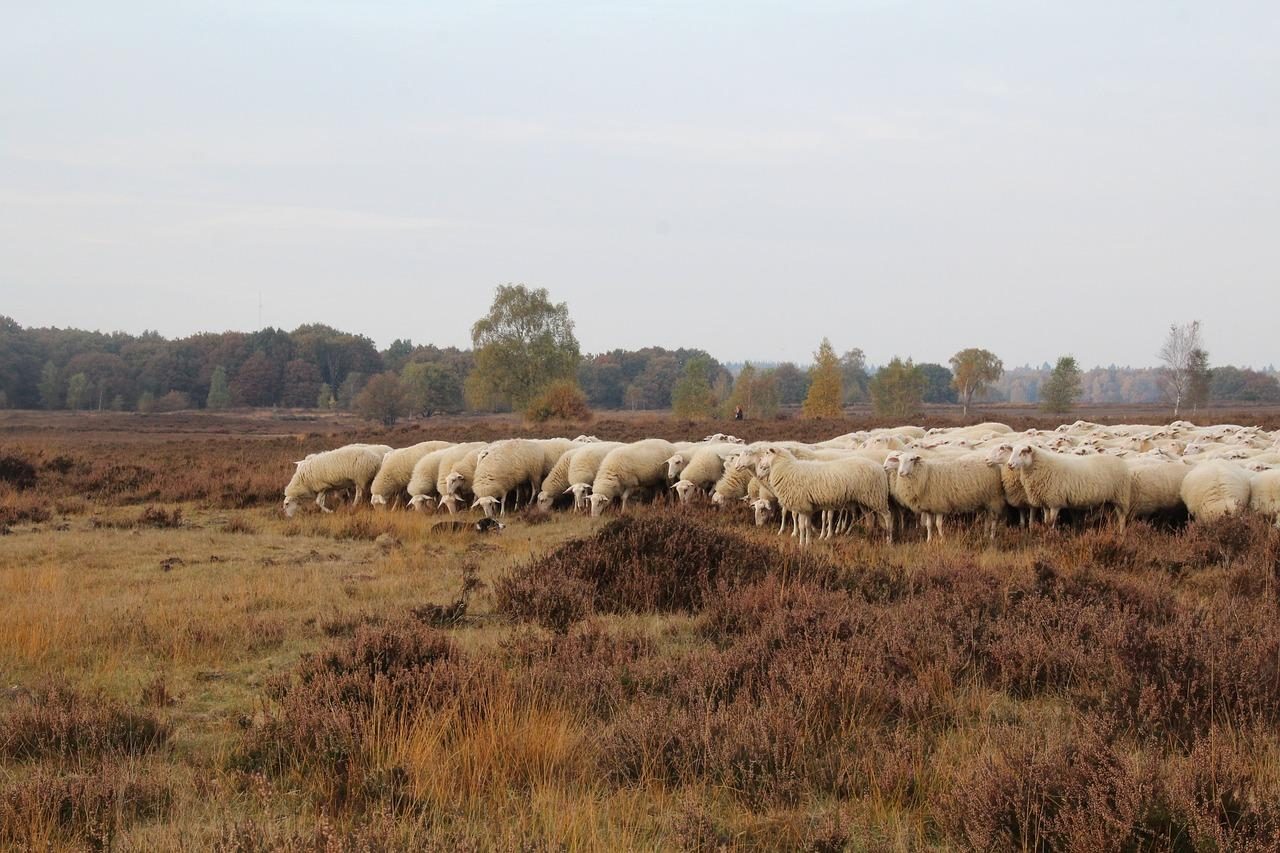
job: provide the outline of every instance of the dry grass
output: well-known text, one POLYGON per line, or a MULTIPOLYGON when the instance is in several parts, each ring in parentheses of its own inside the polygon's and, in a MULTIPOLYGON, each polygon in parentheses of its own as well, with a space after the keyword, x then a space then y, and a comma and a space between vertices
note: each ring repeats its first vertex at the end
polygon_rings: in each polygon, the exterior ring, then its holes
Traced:
MULTIPOLYGON (((430 531, 428 516, 360 510, 284 519, 274 507, 290 459, 338 436, 270 434, 280 423, 262 420, 245 429, 259 438, 13 429, 1 454, 29 464, 36 481, 0 487, 0 710, 0 847, 231 850, 678 849, 1275 849, 1280 843, 1280 599, 1280 534, 1248 518, 1167 530, 1139 524, 1124 538, 1088 525, 1058 532, 1003 530, 994 544, 975 534, 928 545, 912 537, 892 548, 861 532, 807 552, 733 514, 642 509, 629 518, 517 517, 501 535, 430 531)), ((689 426, 634 418, 624 428, 688 434, 689 426)), ((510 422, 456 426, 506 433, 510 422)), ((4 470, 25 481, 27 468, 10 460, 4 470)), ((590 431, 612 436, 607 418, 590 431)))

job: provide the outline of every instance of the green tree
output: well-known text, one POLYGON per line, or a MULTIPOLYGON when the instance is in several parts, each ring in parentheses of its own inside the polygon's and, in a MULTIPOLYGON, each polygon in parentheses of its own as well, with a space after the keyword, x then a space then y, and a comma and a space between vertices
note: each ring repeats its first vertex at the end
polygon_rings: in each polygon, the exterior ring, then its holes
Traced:
POLYGON ((1047 412, 1061 414, 1068 413, 1082 394, 1081 370, 1073 356, 1064 356, 1059 358, 1048 380, 1040 388, 1041 407, 1047 412))
POLYGON ((137 411, 144 414, 150 414, 155 410, 156 402, 154 394, 150 391, 145 391, 140 394, 137 403, 137 411))
POLYGON ((881 368, 871 380, 869 390, 875 412, 880 416, 907 419, 918 415, 926 384, 925 374, 910 358, 905 361, 895 356, 888 365, 881 368))
POLYGON ((953 375, 951 370, 944 366, 936 363, 922 363, 917 365, 925 379, 925 386, 922 398, 923 403, 944 404, 953 404, 959 401, 957 393, 953 386, 953 375))
POLYGON ((51 360, 45 362, 41 371, 38 389, 42 406, 47 409, 55 409, 61 407, 65 398, 60 380, 59 371, 51 360))
POLYGON ((772 370, 775 380, 781 404, 789 406, 802 404, 808 392, 809 384, 809 374, 801 370, 792 362, 785 362, 778 365, 772 370))
POLYGON ((456 373, 441 364, 433 362, 409 362, 401 372, 401 381, 404 389, 407 408, 410 413, 422 416, 430 416, 438 412, 458 412, 464 408, 463 385, 456 373))
POLYGON ((228 408, 231 404, 232 397, 228 382, 225 368, 220 365, 214 368, 210 378, 210 386, 206 401, 207 408, 213 410, 222 410, 228 408))
POLYGON ((969 407, 974 397, 999 380, 1004 371, 1002 361, 991 352, 981 348, 968 348, 958 352, 950 358, 950 362, 953 375, 952 384, 959 394, 963 407, 963 414, 967 417, 969 407))
POLYGON ((680 378, 676 383, 671 395, 674 414, 678 417, 692 419, 703 419, 711 417, 715 412, 716 402, 710 379, 711 367, 710 358, 703 356, 697 356, 688 361, 680 378))
POLYGON ((398 376, 392 372, 385 372, 372 377, 364 386, 355 400, 355 411, 364 418, 390 426, 406 413, 404 393, 398 376))
POLYGON ((780 408, 780 397, 775 373, 772 369, 760 372, 753 380, 751 393, 752 403, 752 409, 747 412, 749 416, 759 418, 773 418, 778 412, 780 408))
POLYGON ((841 363, 828 339, 824 337, 819 348, 814 354, 815 363, 810 370, 810 384, 803 406, 803 415, 807 418, 827 418, 840 417, 842 410, 843 392, 841 363))
POLYGON ((844 391, 844 404, 863 403, 869 399, 868 389, 870 378, 866 368, 865 353, 859 348, 855 348, 846 352, 841 358, 841 367, 844 391))
POLYGON ((514 407, 522 408, 554 380, 575 378, 581 355, 566 302, 552 303, 545 288, 531 289, 521 285, 499 285, 489 312, 474 324, 471 334, 477 363, 472 375, 477 391, 488 390, 508 400, 514 407))
POLYGON ((90 382, 85 373, 74 373, 68 381, 66 404, 69 409, 79 410, 85 407, 90 401, 90 382))

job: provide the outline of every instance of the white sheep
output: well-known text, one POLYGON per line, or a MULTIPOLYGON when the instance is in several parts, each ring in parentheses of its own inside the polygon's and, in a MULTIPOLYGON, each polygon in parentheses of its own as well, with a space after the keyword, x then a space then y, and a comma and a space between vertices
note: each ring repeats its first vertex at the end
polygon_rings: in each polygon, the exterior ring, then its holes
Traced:
POLYGON ((565 495, 569 488, 569 471, 570 465, 575 455, 585 448, 575 447, 562 454, 559 459, 542 481, 541 488, 536 497, 537 506, 544 511, 552 509, 556 501, 565 495))
POLYGON ((1242 511, 1250 505, 1251 489, 1250 474, 1238 465, 1222 460, 1211 460, 1194 465, 1183 480, 1181 488, 1182 499, 1189 513, 1196 519, 1212 519, 1242 511))
POLYGON ((689 500, 694 493, 710 491, 724 474, 725 458, 737 454, 742 449, 738 445, 726 443, 715 443, 700 447, 692 451, 685 451, 674 454, 667 460, 669 479, 680 478, 675 487, 683 503, 689 500), (678 488, 681 481, 688 484, 682 489, 678 488))
POLYGON ((1013 445, 1007 442, 1002 442, 989 449, 987 459, 988 465, 999 470, 1006 504, 1017 511, 1020 527, 1026 527, 1035 522, 1036 509, 1030 505, 1025 490, 1022 485, 1020 472, 1009 468, 1007 463, 1013 452, 1013 445))
POLYGON ((1050 526, 1055 525, 1061 509, 1088 509, 1101 506, 1112 507, 1120 532, 1124 531, 1128 515, 1132 488, 1128 465, 1123 459, 1104 455, 1076 457, 1055 453, 1024 442, 1014 449, 1007 464, 1009 468, 1020 472, 1022 485, 1030 505, 1043 510, 1045 522, 1050 526))
POLYGON ((574 509, 579 511, 589 508, 588 497, 600 465, 605 457, 616 448, 624 446, 621 442, 598 442, 575 450, 569 463, 567 487, 563 493, 567 494, 572 493, 574 497, 574 509))
POLYGON ((355 494, 353 505, 358 505, 375 478, 382 461, 382 453, 363 447, 347 447, 319 453, 297 462, 293 476, 284 491, 283 509, 287 517, 292 517, 296 511, 300 500, 314 496, 316 504, 325 512, 333 511, 324 503, 328 490, 354 488, 355 494))
POLYGON ((452 513, 456 511, 460 502, 458 496, 461 492, 464 479, 469 480, 478 461, 479 452, 488 446, 488 442, 471 442, 446 449, 446 455, 439 464, 435 489, 439 499, 439 505, 445 507, 452 513), (454 490, 450 489, 450 476, 455 473, 460 475, 453 480, 454 490))
POLYGON ((459 445, 452 445, 426 454, 415 465, 407 489, 410 496, 409 506, 418 511, 425 511, 426 507, 440 495, 437 484, 442 465, 452 466, 454 460, 482 443, 470 443, 459 445))
POLYGON ((1250 506, 1256 512, 1274 519, 1276 526, 1280 528, 1280 470, 1268 470, 1254 475, 1251 479, 1251 489, 1250 506))
POLYGON ((893 488, 894 497, 910 510, 919 514, 926 527, 927 541, 931 540, 935 527, 940 538, 943 533, 943 519, 946 515, 979 512, 987 513, 989 537, 994 538, 997 524, 1006 506, 1004 487, 998 470, 990 466, 985 456, 978 454, 955 457, 930 458, 914 451, 900 454, 898 458, 898 473, 893 488))
MULTIPOLYGON (((495 507, 500 507, 501 513, 505 514, 507 495, 528 484, 531 496, 538 494, 548 467, 547 460, 550 451, 543 441, 524 439, 510 439, 495 443, 486 448, 482 459, 478 453, 477 463, 469 485, 477 505, 483 507, 486 517, 493 517, 495 507)), ((572 445, 568 440, 563 440, 565 450, 572 445)), ((561 450, 556 452, 556 460, 562 454, 561 450)))
POLYGON ((411 446, 391 451, 384 455, 379 471, 372 484, 370 502, 374 506, 397 506, 405 495, 417 462, 424 456, 434 451, 453 446, 453 442, 441 441, 424 441, 411 446))
POLYGON ((602 460, 593 483, 589 500, 593 517, 599 516, 614 499, 620 499, 624 511, 631 495, 642 489, 651 488, 663 489, 666 485, 666 461, 675 451, 675 447, 669 442, 659 439, 646 439, 614 449, 602 460))
POLYGON ((823 512, 822 539, 834 533, 833 518, 835 512, 857 507, 874 513, 887 532, 888 539, 892 542, 893 526, 889 504, 888 479, 882 467, 863 457, 852 456, 837 460, 798 460, 792 452, 783 447, 773 446, 764 451, 756 465, 756 473, 778 499, 779 505, 793 514, 797 520, 801 546, 809 545, 812 537, 812 517, 815 512, 823 512))
POLYGON ((1180 462, 1162 461, 1147 457, 1130 463, 1131 481, 1131 500, 1129 512, 1129 519, 1155 515, 1161 512, 1177 510, 1183 506, 1181 491, 1183 482, 1192 467, 1180 462))

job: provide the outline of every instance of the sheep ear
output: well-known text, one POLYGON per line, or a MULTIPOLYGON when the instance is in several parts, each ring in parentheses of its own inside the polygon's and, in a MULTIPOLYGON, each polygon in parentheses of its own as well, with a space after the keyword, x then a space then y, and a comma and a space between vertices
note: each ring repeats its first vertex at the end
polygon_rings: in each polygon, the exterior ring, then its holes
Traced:
POLYGON ((571 486, 567 488, 566 488, 563 494, 569 494, 573 492, 574 488, 575 487, 571 486))

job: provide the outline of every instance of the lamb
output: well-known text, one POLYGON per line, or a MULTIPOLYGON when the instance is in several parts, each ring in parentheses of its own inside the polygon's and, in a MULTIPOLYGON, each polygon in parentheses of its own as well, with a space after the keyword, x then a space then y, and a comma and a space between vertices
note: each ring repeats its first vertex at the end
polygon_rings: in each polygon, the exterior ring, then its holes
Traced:
POLYGON ((1129 512, 1129 519, 1155 515, 1161 512, 1178 510, 1182 506, 1181 487, 1191 467, 1183 463, 1143 459, 1130 464, 1132 483, 1131 502, 1129 512))
POLYGON ((775 446, 765 450, 756 466, 756 472, 776 496, 781 507, 793 513, 797 518, 801 545, 806 546, 812 541, 812 514, 819 511, 824 512, 822 538, 830 537, 833 529, 831 521, 833 511, 854 507, 860 507, 875 513, 887 531, 888 540, 892 541, 893 527, 889 504, 888 480, 883 468, 869 459, 853 456, 841 460, 818 461, 797 460, 793 453, 784 448, 775 446))
POLYGON ((986 457, 978 454, 949 458, 926 458, 916 451, 900 454, 898 461, 898 474, 894 488, 894 497, 911 511, 919 513, 926 526, 927 541, 931 540, 935 526, 940 537, 943 532, 942 520, 945 515, 986 511, 989 537, 994 538, 997 524, 1006 506, 1003 484, 999 472, 988 464, 986 457))
POLYGON ((1253 476, 1251 482, 1251 491, 1250 506, 1255 512, 1273 518, 1277 527, 1280 527, 1280 470, 1268 470, 1253 476))
POLYGON ((589 499, 592 517, 598 517, 615 498, 621 498, 621 507, 624 512, 630 496, 640 489, 648 487, 664 488, 666 484, 666 461, 675 451, 675 447, 669 442, 659 439, 647 439, 613 449, 602 461, 592 485, 592 493, 589 499))
POLYGON ((1197 519, 1212 519, 1239 512, 1250 505, 1251 489, 1250 474, 1238 465, 1222 460, 1212 460, 1195 465, 1186 475, 1181 485, 1181 497, 1190 514, 1197 519))
MULTIPOLYGON (((482 506, 487 517, 492 517, 494 506, 501 506, 501 513, 505 514, 507 495, 527 483, 531 488, 530 495, 537 495, 548 467, 546 460, 549 452, 556 452, 557 461, 563 451, 553 451, 542 441, 523 439, 510 439, 490 445, 482 457, 478 459, 470 485, 477 505, 482 506)), ((562 440, 566 449, 572 444, 567 440, 562 440)))
POLYGON ((588 497, 597 472, 603 459, 613 450, 624 445, 619 442, 598 442, 575 450, 569 464, 567 487, 564 494, 572 493, 574 497, 574 510, 582 510, 588 507, 588 497))
POLYGON ((405 494, 412 478, 415 466, 422 457, 434 451, 453 446, 453 442, 439 441, 424 441, 405 448, 390 451, 383 457, 381 466, 372 484, 370 503, 376 506, 398 505, 405 494))
POLYGON ((1114 511, 1119 531, 1124 531, 1130 507, 1132 486, 1128 464, 1120 458, 1103 455, 1076 457, 1054 453, 1024 442, 1012 451, 1007 467, 1020 472, 1022 485, 1030 506, 1043 510, 1046 523, 1054 527, 1061 509, 1086 509, 1107 505, 1114 511))
POLYGON ((301 499, 315 497, 316 504, 325 512, 333 512, 325 503, 326 493, 332 489, 354 488, 355 494, 353 505, 358 505, 375 478, 382 463, 382 453, 363 447, 343 447, 335 450, 319 453, 297 462, 294 474, 284 491, 283 509, 287 517, 293 517, 301 499))

